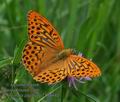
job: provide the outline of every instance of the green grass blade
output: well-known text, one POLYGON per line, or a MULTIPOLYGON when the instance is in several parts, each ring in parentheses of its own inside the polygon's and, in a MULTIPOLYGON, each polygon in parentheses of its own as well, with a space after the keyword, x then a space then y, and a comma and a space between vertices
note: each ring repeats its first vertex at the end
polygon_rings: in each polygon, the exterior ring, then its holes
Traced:
POLYGON ((8 58, 1 60, 0 61, 0 69, 7 66, 12 64, 13 58, 12 57, 8 57, 8 58))

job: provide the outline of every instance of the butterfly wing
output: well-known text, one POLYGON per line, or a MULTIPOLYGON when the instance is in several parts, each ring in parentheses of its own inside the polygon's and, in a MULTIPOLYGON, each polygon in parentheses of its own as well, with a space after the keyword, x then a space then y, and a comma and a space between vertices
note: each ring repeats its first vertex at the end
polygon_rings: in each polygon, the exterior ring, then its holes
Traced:
POLYGON ((52 64, 42 71, 36 76, 35 75, 34 79, 39 82, 44 83, 52 84, 57 83, 63 80, 63 78, 64 80, 67 75, 66 65, 64 60, 60 60, 58 61, 57 62, 52 64))
POLYGON ((80 56, 75 55, 71 55, 67 58, 62 60, 57 61, 57 62, 52 64, 44 70, 39 73, 38 75, 34 77, 35 80, 39 82, 51 84, 59 82, 64 79, 68 76, 73 76, 77 78, 85 77, 89 77, 91 78, 95 77, 100 76, 101 72, 100 70, 94 63, 87 59, 80 56))
POLYGON ((31 42, 32 41, 38 44, 47 47, 45 46, 55 49, 59 49, 57 50, 62 49, 64 48, 64 47, 63 43, 58 33, 49 21, 47 21, 47 19, 37 13, 38 12, 33 11, 29 11, 28 16, 28 26, 29 24, 28 29, 28 31, 31 42))
POLYGON ((39 46, 39 45, 33 42, 29 41, 26 45, 23 51, 22 61, 26 68, 33 76, 37 75, 40 71, 41 70, 45 68, 47 66, 53 61, 54 61, 55 56, 54 58, 56 52, 54 50, 47 48, 49 49, 44 48, 43 46, 39 46))
POLYGON ((43 17, 36 12, 32 11, 29 11, 28 16, 28 32, 29 40, 25 47, 23 51, 23 58, 22 56, 23 63, 29 72, 34 76, 35 76, 43 69, 51 63, 54 59, 57 53, 61 51, 64 48, 63 43, 59 35, 53 26, 48 22, 46 18, 43 17))
POLYGON ((101 75, 101 72, 98 66, 96 65, 91 61, 83 57, 76 55, 70 55, 70 58, 69 56, 67 60, 68 68, 67 66, 68 70, 68 76, 73 76, 77 78, 84 77, 90 77, 91 78, 96 77, 101 75))

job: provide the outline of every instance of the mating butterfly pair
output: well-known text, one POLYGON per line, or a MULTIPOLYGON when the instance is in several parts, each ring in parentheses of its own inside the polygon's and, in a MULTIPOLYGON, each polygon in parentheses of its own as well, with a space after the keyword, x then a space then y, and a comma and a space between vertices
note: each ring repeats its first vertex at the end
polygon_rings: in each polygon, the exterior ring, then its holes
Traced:
POLYGON ((23 63, 28 71, 30 72, 35 80, 40 82, 45 83, 51 84, 56 83, 61 81, 67 77, 73 77, 77 79, 84 78, 88 77, 91 78, 95 77, 100 76, 101 72, 99 68, 91 61, 77 54, 75 54, 74 50, 70 49, 64 49, 64 46, 62 41, 59 35, 55 29, 51 24, 51 23, 47 21, 48 20, 37 13, 38 12, 33 11, 29 11, 28 16, 28 32, 29 40, 26 45, 23 51, 23 59, 22 57, 23 63))

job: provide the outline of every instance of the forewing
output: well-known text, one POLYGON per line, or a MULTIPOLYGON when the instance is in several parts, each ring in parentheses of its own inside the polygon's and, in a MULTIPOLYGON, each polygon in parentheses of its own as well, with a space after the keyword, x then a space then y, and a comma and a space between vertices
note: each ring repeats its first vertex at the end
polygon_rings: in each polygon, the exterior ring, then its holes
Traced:
POLYGON ((91 61, 83 57, 75 55, 70 55, 70 58, 69 56, 67 60, 68 66, 68 75, 70 76, 74 76, 78 78, 83 77, 90 77, 91 78, 96 77, 101 75, 101 72, 98 66, 91 61))
POLYGON ((45 18, 37 13, 38 12, 33 11, 29 11, 28 16, 28 32, 30 40, 38 44, 46 47, 51 47, 49 48, 60 50, 64 48, 63 42, 62 41, 59 35, 55 29, 49 21, 45 18))

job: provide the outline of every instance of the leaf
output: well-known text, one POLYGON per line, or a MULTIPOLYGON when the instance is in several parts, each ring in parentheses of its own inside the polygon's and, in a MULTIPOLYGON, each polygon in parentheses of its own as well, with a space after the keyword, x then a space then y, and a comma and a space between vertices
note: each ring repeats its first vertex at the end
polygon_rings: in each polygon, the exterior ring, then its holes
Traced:
POLYGON ((72 88, 71 90, 74 95, 78 98, 80 98, 80 95, 82 95, 91 100, 95 102, 99 102, 99 100, 91 95, 88 95, 82 92, 75 90, 72 88))
POLYGON ((22 40, 20 44, 19 43, 18 47, 16 47, 14 54, 13 65, 16 65, 20 63, 22 55, 22 51, 26 42, 26 39, 22 40))
POLYGON ((8 65, 11 65, 13 60, 13 58, 11 57, 9 57, 0 61, 0 68, 2 68, 8 65))

